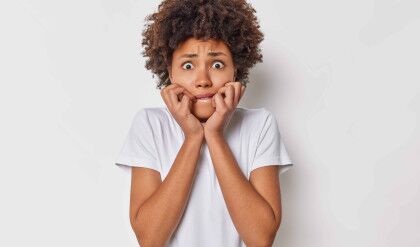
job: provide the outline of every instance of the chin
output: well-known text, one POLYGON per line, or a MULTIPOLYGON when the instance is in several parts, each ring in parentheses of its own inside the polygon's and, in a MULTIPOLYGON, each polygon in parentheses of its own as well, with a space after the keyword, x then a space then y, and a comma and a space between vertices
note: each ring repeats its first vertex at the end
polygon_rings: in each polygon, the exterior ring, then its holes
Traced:
POLYGON ((212 101, 202 101, 204 102, 197 101, 195 104, 194 102, 191 110, 192 114, 198 118, 201 122, 205 122, 214 112, 215 110, 212 105, 211 102, 212 101))

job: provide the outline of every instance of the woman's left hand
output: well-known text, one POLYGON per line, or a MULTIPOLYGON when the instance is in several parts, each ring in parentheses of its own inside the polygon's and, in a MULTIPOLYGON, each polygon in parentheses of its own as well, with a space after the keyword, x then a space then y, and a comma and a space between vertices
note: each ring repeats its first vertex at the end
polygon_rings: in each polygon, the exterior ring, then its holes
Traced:
POLYGON ((204 125, 204 131, 205 135, 212 134, 218 134, 222 135, 227 122, 229 121, 232 115, 244 93, 246 87, 239 82, 228 82, 221 88, 218 91, 212 98, 212 106, 216 108, 214 112, 207 120, 204 125), (222 96, 225 95, 225 97, 222 96))

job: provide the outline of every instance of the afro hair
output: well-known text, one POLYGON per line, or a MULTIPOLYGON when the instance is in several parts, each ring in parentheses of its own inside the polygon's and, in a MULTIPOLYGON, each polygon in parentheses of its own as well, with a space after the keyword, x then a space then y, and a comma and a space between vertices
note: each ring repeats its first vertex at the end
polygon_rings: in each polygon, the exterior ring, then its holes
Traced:
POLYGON ((160 78, 157 84, 157 89, 170 84, 169 75, 167 68, 171 65, 172 55, 175 49, 184 41, 191 37, 201 40, 214 39, 223 41, 230 49, 236 69, 236 80, 245 85, 248 83, 248 79, 249 69, 253 67, 257 62, 262 62, 262 55, 259 45, 264 38, 263 34, 259 29, 258 20, 254 14, 256 11, 251 5, 244 0, 164 0, 158 7, 158 11, 144 18, 146 22, 143 34, 142 44, 145 48, 141 55, 147 58, 145 67, 150 70, 160 78))

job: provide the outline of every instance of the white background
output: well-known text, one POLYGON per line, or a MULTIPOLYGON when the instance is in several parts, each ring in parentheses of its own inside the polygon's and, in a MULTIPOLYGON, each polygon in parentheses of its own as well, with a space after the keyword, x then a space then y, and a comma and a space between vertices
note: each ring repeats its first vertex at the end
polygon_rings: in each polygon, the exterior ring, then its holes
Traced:
MULTIPOLYGON (((420 131, 419 127, 420 101, 420 4, 419 0, 291 1, 271 1, 253 0, 265 38, 261 46, 265 60, 252 70, 250 83, 240 106, 250 108, 265 107, 275 113, 294 167, 281 176, 283 219, 274 246, 303 247, 420 246, 420 178, 420 131)), ((65 1, 41 0, 1 0, 0 5, 0 105, 1 109, 0 232, 0 246, 138 246, 128 221, 129 189, 129 175, 116 167, 114 162, 136 111, 143 107, 164 105, 151 73, 144 68, 140 42, 145 16, 155 11, 160 1, 118 0, 65 1)))

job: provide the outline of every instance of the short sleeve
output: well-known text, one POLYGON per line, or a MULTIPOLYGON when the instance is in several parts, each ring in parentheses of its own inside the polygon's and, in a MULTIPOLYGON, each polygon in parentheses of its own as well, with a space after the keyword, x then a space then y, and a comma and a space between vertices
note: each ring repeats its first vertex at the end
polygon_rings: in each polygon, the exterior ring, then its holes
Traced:
POLYGON ((280 165, 279 175, 290 169, 293 165, 291 161, 287 152, 279 131, 277 121, 273 113, 267 110, 263 121, 263 126, 260 132, 258 140, 254 158, 252 164, 249 174, 250 175, 251 171, 260 167, 274 165, 280 165))
POLYGON ((120 151, 116 158, 115 165, 120 167, 127 171, 128 171, 128 168, 135 167, 144 167, 156 170, 156 171, 161 172, 161 170, 159 167, 157 156, 157 152, 153 133, 152 128, 149 121, 147 109, 143 108, 137 112, 132 121, 130 128, 120 151))

